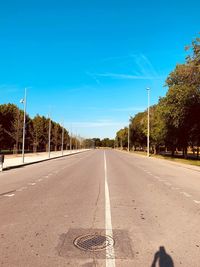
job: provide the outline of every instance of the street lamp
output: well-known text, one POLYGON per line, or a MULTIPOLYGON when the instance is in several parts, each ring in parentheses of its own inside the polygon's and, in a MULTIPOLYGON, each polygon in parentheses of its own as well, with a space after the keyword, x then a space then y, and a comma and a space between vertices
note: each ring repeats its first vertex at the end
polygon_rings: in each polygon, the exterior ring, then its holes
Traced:
POLYGON ((21 99, 20 102, 21 103, 24 105, 24 113, 23 128, 23 135, 22 150, 22 163, 24 163, 24 157, 25 141, 25 136, 26 120, 26 110, 27 96, 26 87, 25 90, 24 99, 21 99))
POLYGON ((70 134, 70 153, 72 153, 72 131, 70 134))
POLYGON ((128 152, 130 152, 130 122, 128 125, 128 152))
POLYGON ((150 88, 146 88, 148 97, 148 115, 147 130, 147 157, 149 157, 149 151, 150 145, 149 141, 150 129, 150 115, 149 117, 150 113, 150 106, 149 108, 150 104, 150 88))
POLYGON ((75 140, 75 147, 77 151, 78 148, 78 144, 77 133, 76 131, 75 140))
POLYGON ((62 124, 62 150, 61 148, 62 152, 62 157, 63 155, 63 151, 64 137, 64 126, 62 124))
POLYGON ((49 114, 49 127, 48 140, 48 158, 50 158, 50 154, 51 144, 51 119, 49 114))
POLYGON ((70 153, 72 153, 72 136, 73 138, 72 133, 72 125, 71 123, 70 130, 70 153))
POLYGON ((130 117, 131 117, 129 114, 129 118, 128 131, 128 152, 130 152, 130 117))

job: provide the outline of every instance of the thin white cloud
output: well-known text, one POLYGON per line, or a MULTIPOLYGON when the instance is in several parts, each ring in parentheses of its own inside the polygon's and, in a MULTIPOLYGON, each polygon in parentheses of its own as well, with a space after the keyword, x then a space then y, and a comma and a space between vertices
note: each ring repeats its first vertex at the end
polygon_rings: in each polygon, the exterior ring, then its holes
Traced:
POLYGON ((96 73, 95 75, 99 77, 105 77, 117 79, 123 79, 140 80, 147 80, 160 79, 160 77, 158 77, 147 75, 149 76, 143 75, 134 75, 130 74, 114 73, 96 73))
POLYGON ((149 58, 145 55, 141 53, 137 54, 131 54, 125 57, 112 57, 105 60, 112 61, 121 60, 124 58, 129 59, 129 62, 127 66, 131 64, 132 65, 131 70, 132 73, 110 72, 101 72, 95 73, 87 72, 87 75, 91 76, 92 78, 98 80, 96 81, 99 85, 100 83, 100 77, 105 78, 117 79, 136 80, 155 80, 164 79, 158 73, 149 58))
POLYGON ((104 120, 106 121, 101 120, 103 121, 94 121, 88 122, 90 121, 84 122, 72 122, 74 123, 69 122, 67 123, 66 121, 65 125, 69 125, 71 124, 73 128, 102 128, 107 127, 120 126, 125 123, 121 122, 110 121, 104 120))
POLYGON ((148 57, 141 53, 142 54, 132 54, 131 56, 134 60, 134 62, 136 65, 140 73, 145 76, 151 76, 155 78, 153 79, 160 78, 157 71, 156 70, 152 63, 148 57))
POLYGON ((96 76, 95 74, 88 72, 86 72, 87 75, 93 78, 98 85, 102 85, 101 84, 99 80, 96 76))
POLYGON ((90 108, 90 106, 82 107, 79 106, 78 109, 83 110, 81 109, 86 110, 91 110, 100 111, 115 112, 130 112, 141 111, 146 109, 146 107, 119 107, 107 108, 103 108, 91 106, 90 108))
POLYGON ((116 111, 121 112, 129 112, 134 111, 132 112, 137 111, 141 111, 145 110, 145 107, 128 107, 126 108, 114 108, 109 110, 114 111, 118 112, 116 111))

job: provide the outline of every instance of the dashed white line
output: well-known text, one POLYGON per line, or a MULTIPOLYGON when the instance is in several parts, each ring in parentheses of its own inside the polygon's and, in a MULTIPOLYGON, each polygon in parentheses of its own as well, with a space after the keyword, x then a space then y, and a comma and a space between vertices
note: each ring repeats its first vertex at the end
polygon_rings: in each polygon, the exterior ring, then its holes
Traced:
POLYGON ((14 194, 5 194, 4 196, 8 197, 12 197, 16 195, 14 194))
POLYGON ((40 182, 43 180, 41 179, 36 180, 39 182, 40 182))
POLYGON ((180 193, 189 198, 191 197, 191 195, 185 192, 180 192, 180 193))
POLYGON ((192 200, 197 204, 200 204, 200 201, 196 200, 192 200))
POLYGON ((27 185, 32 185, 33 186, 37 184, 35 183, 30 183, 27 185))
POLYGON ((22 191, 26 189, 27 189, 26 185, 25 187, 22 187, 16 190, 17 191, 21 192, 22 191))
MULTIPOLYGON (((107 179, 107 170, 106 155, 104 150, 104 164, 105 182, 105 223, 106 235, 111 237, 112 239, 113 237, 112 223, 111 214, 110 201, 108 184, 107 179)), ((110 246, 106 247, 106 267, 115 267, 115 254, 114 247, 108 247, 110 246)))

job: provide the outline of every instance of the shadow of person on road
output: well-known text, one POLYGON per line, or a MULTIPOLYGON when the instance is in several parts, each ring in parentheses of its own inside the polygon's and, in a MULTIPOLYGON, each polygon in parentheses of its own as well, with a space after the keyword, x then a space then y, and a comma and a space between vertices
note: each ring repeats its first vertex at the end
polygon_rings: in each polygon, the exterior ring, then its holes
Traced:
POLYGON ((156 267, 156 263, 158 262, 159 263, 158 267, 174 267, 174 264, 172 259, 170 255, 166 253, 165 249, 162 245, 156 253, 155 253, 153 262, 151 266, 152 267, 156 267))

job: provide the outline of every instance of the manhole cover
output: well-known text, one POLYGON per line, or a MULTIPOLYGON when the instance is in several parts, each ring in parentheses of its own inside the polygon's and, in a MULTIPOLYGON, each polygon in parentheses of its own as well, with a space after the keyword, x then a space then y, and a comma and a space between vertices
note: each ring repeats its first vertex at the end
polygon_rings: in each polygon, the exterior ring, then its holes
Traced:
POLYGON ((109 236, 93 234, 87 234, 89 235, 85 235, 77 237, 74 241, 74 245, 80 249, 86 251, 98 251, 106 249, 108 247, 112 247, 114 244, 114 240, 109 236))

